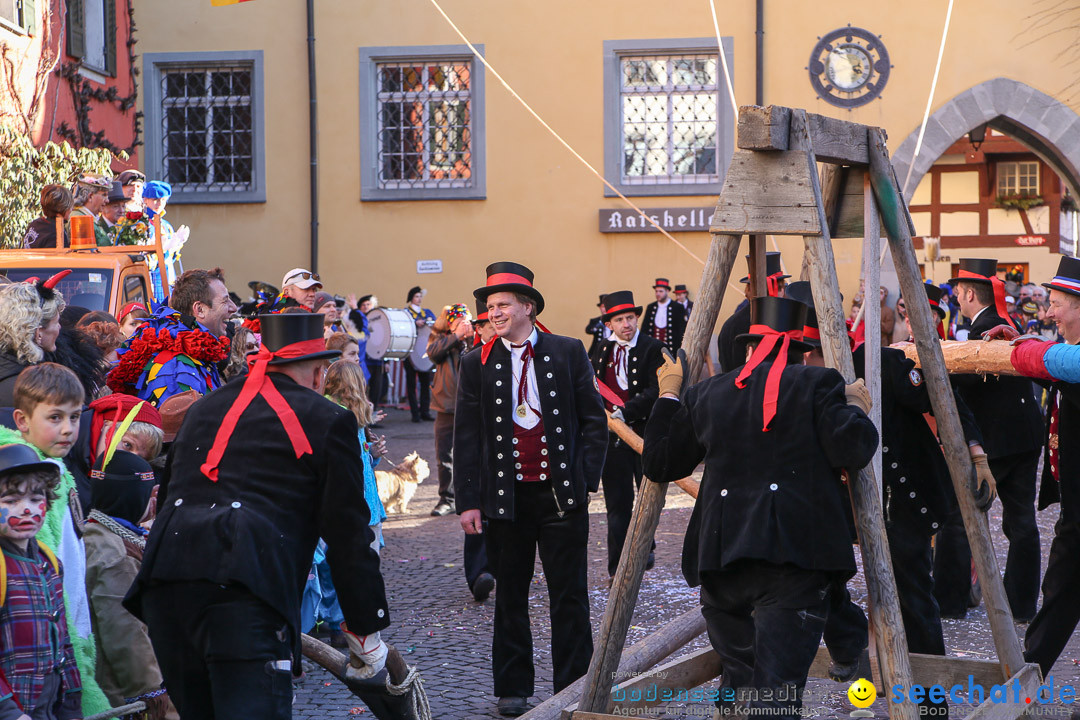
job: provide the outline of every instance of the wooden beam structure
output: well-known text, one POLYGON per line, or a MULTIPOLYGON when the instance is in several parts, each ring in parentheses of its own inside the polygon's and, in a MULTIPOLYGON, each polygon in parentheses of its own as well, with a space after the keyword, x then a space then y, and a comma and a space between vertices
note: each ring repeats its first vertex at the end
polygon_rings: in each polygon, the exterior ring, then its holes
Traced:
MULTIPOLYGON (((867 165, 869 161, 867 126, 806 112, 806 120, 814 146, 814 154, 819 161, 840 165, 867 165)), ((742 106, 739 115, 737 148, 761 152, 785 151, 794 149, 790 144, 790 131, 793 109, 779 106, 742 106)))

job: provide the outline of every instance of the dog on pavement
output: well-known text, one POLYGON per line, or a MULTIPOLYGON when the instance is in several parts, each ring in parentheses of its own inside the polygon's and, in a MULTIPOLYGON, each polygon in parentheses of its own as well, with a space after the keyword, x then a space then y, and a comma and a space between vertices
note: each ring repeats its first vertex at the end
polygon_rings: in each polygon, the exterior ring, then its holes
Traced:
POLYGON ((375 472, 379 495, 387 514, 407 514, 407 507, 416 491, 418 485, 430 476, 429 464, 414 451, 406 456, 400 464, 387 471, 377 470, 375 472))

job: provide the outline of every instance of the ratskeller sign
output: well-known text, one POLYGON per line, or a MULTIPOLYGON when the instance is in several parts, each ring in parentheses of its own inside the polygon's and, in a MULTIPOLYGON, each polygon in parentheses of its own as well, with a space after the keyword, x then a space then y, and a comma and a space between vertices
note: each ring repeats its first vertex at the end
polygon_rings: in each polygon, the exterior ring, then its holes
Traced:
MULTIPOLYGON (((689 232, 708 231, 715 206, 682 208, 642 208, 648 216, 667 232, 689 232)), ((656 228, 632 209, 599 209, 599 231, 606 233, 657 232, 656 228)))

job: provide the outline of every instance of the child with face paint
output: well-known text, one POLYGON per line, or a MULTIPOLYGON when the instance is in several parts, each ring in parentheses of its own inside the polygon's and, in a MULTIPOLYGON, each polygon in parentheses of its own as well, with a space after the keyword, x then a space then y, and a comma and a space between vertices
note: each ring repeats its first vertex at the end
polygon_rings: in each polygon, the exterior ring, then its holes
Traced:
POLYGON ((56 490, 60 481, 60 468, 24 444, 4 444, 0 449, 0 569, 3 582, 0 586, 0 718, 52 717, 61 720, 83 717, 81 706, 81 682, 66 622, 62 568, 52 551, 37 539, 49 508, 57 499, 56 490))
MULTIPOLYGON (((40 460, 52 462, 60 473, 55 500, 49 504, 36 537, 53 551, 63 566, 63 597, 69 637, 74 649, 82 686, 82 712, 88 716, 108 710, 111 705, 94 680, 96 653, 85 582, 86 561, 84 544, 81 537, 84 515, 74 478, 62 462, 77 442, 85 392, 76 374, 62 365, 42 362, 23 369, 14 386, 14 419, 18 432, 0 426, 0 445, 19 443, 32 449, 40 460)), ((1 713, 0 720, 8 720, 1 713)))

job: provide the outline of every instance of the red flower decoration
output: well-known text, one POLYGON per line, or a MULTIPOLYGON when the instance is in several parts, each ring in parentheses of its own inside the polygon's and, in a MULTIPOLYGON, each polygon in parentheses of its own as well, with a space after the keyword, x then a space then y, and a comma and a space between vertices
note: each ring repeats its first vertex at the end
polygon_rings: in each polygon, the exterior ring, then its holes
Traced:
POLYGON ((128 351, 122 355, 119 362, 108 375, 107 384, 115 392, 126 392, 131 393, 131 389, 141 376, 146 367, 159 353, 167 351, 185 355, 205 364, 218 363, 229 355, 230 343, 227 337, 219 338, 201 330, 187 330, 178 332, 174 337, 167 327, 156 331, 151 327, 146 327, 141 333, 131 340, 128 351))
POLYGON ((141 211, 127 211, 124 216, 129 220, 136 221, 142 218, 143 214, 141 211))
POLYGON ((258 318, 247 318, 242 322, 242 327, 246 328, 257 334, 261 333, 261 320, 258 318))

